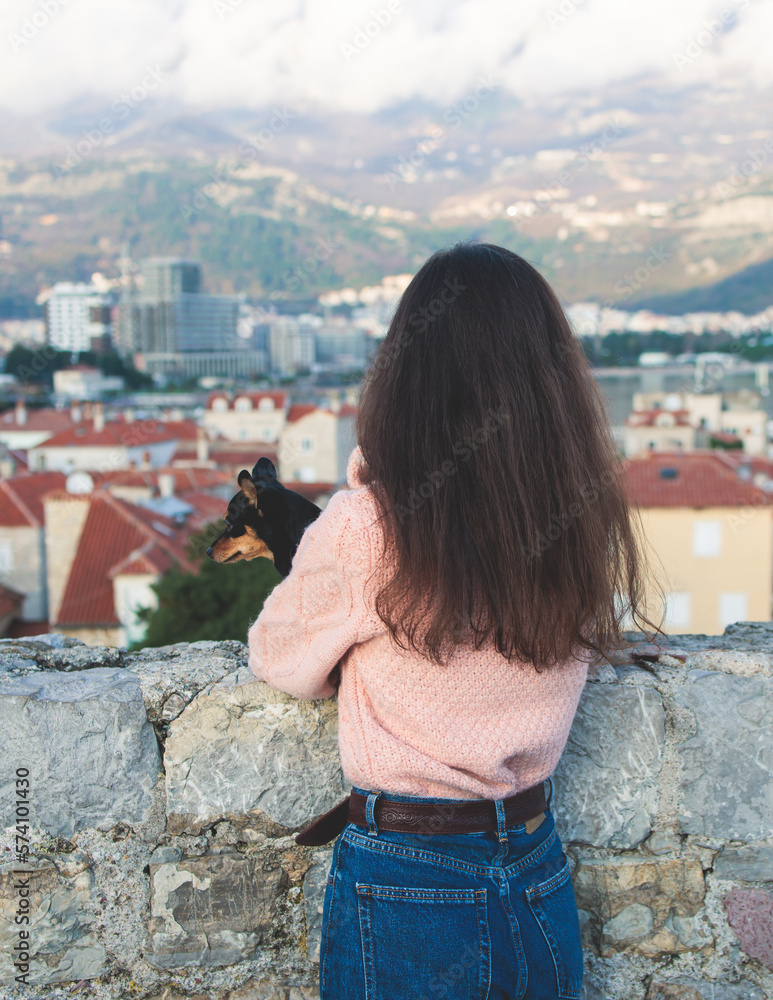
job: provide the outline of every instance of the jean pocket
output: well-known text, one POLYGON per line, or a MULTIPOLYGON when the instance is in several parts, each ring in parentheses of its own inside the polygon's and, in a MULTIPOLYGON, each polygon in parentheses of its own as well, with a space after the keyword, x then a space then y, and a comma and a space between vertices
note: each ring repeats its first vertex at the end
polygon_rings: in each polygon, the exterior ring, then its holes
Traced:
POLYGON ((418 1000, 484 1000, 488 993, 490 976, 490 944, 485 889, 449 890, 382 886, 357 883, 356 889, 362 944, 367 1000, 390 1000, 409 996, 418 1000))
POLYGON ((544 882, 527 888, 526 893, 528 904, 541 930, 553 959, 559 1000, 580 1000, 583 972, 583 956, 578 915, 568 860, 560 871, 544 882))

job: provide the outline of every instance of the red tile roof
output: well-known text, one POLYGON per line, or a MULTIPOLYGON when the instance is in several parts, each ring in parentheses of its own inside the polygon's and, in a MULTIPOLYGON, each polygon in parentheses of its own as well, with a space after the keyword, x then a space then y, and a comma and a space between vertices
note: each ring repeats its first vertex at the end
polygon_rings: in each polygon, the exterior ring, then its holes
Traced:
POLYGON ((192 421, 161 421, 151 420, 128 423, 122 421, 106 421, 102 430, 95 430, 93 423, 81 422, 55 434, 38 447, 102 446, 107 447, 138 447, 158 442, 174 440, 196 440, 197 425, 192 421))
MULTIPOLYGON (((201 493, 187 493, 185 497, 185 502, 191 504, 195 510, 187 517, 186 524, 189 530, 193 532, 200 532, 207 524, 219 521, 224 515, 230 498, 224 499, 201 493)), ((232 493, 236 494, 238 487, 234 481, 232 493)))
POLYGON ((93 479, 108 488, 115 486, 159 488, 159 475, 174 475, 174 491, 179 497, 189 492, 220 486, 231 482, 231 476, 219 469, 199 468, 162 467, 146 470, 117 470, 103 474, 91 474, 93 479))
POLYGON ((739 477, 733 463, 721 455, 709 452, 653 453, 646 456, 626 461, 624 468, 624 480, 629 499, 643 508, 705 508, 710 507, 767 506, 773 503, 773 497, 739 477))
POLYGON ((162 572, 176 562, 189 571, 194 570, 185 553, 185 543, 188 532, 181 532, 172 520, 114 497, 105 490, 96 490, 89 498, 90 506, 65 588, 56 623, 60 625, 118 625, 119 621, 114 604, 112 577, 123 566, 122 572, 148 572, 148 566, 159 567, 156 571, 162 572))
POLYGON ((0 482, 0 526, 5 527, 30 526, 39 527, 44 524, 44 512, 42 498, 51 490, 64 488, 65 474, 58 472, 43 472, 45 473, 21 474, 0 482))
POLYGON ((635 410, 630 413, 626 422, 630 426, 661 426, 658 422, 660 420, 663 426, 690 426, 689 419, 689 411, 685 410, 681 410, 673 411, 661 409, 656 409, 652 410, 635 410), (671 420, 665 421, 661 421, 664 415, 673 418, 673 424, 671 420))
POLYGON ((218 469, 226 472, 230 479, 243 469, 251 471, 260 457, 268 457, 274 465, 278 466, 278 455, 275 449, 263 446, 258 441, 246 449, 242 449, 235 447, 227 449, 210 450, 210 460, 214 462, 218 469))
POLYGON ((72 426, 72 421, 69 409, 65 410, 57 410, 52 408, 36 409, 26 409, 26 422, 17 424, 15 407, 0 414, 0 432, 9 430, 34 431, 48 431, 53 434, 72 426))
POLYGON ((228 404, 229 409, 233 409, 235 399, 242 397, 248 398, 252 401, 253 407, 258 408, 260 400, 267 397, 273 401, 275 409, 286 409, 288 402, 288 393, 283 391, 245 391, 232 394, 224 391, 215 390, 207 397, 206 408, 212 410, 212 404, 215 399, 225 399, 228 404))
POLYGON ((174 561, 166 551, 153 541, 149 541, 140 549, 134 550, 125 559, 118 563, 108 572, 111 579, 118 575, 159 575, 165 573, 174 565, 174 561))
POLYGON ((287 416, 287 422, 290 423, 294 422, 309 414, 321 409, 321 408, 313 404, 295 404, 290 407, 287 416))

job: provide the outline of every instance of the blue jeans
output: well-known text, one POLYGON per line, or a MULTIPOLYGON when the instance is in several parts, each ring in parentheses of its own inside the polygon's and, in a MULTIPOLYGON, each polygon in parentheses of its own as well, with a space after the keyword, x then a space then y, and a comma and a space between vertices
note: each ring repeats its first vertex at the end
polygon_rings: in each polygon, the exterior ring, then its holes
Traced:
MULTIPOLYGON (((540 826, 528 834, 523 824, 506 827, 502 802, 497 803, 498 831, 460 834, 400 833, 378 830, 373 817, 376 794, 357 788, 353 789, 368 796, 368 828, 349 823, 336 842, 325 892, 320 953, 320 1000, 580 1000, 583 960, 578 915, 568 864, 549 807, 540 826)), ((439 811, 459 804, 459 800, 388 795, 392 801, 438 803, 439 811)))

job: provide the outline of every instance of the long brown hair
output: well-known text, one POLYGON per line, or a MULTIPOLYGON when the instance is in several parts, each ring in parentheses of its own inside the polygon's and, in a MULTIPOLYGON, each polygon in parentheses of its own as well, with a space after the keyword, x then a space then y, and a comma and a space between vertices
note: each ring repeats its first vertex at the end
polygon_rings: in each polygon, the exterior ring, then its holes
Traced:
POLYGON ((432 254, 407 286, 362 386, 355 427, 364 462, 363 483, 372 485, 384 527, 384 556, 391 543, 396 557, 396 570, 377 593, 376 610, 397 643, 442 664, 449 645, 472 638, 476 649, 493 640, 499 653, 541 667, 556 666, 587 649, 599 653, 619 642, 624 622, 652 624, 642 612, 644 582, 641 558, 600 396, 584 355, 549 284, 527 261, 506 249, 490 244, 464 242, 432 254))

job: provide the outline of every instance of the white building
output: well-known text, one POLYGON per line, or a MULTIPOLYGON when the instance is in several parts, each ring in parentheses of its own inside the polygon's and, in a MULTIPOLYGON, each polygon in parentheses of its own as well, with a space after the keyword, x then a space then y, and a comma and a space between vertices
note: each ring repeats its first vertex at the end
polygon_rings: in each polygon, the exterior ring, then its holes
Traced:
POLYGON ((98 290, 94 285, 82 283, 60 282, 55 285, 45 306, 47 337, 48 343, 60 350, 76 352, 92 350, 92 338, 100 338, 111 333, 110 311, 111 299, 109 294, 98 290))
POLYGON ((297 317, 289 316, 278 316, 270 321, 269 342, 269 351, 271 370, 278 374, 285 375, 295 374, 298 369, 309 369, 316 362, 316 347, 315 334, 323 322, 321 317, 305 314, 297 317))
POLYGON ((213 439, 219 434, 231 441, 245 441, 276 444, 286 423, 289 404, 287 393, 280 391, 253 392, 244 390, 231 397, 228 393, 215 391, 208 398, 203 419, 203 426, 213 439))
POLYGON ((83 365, 77 365, 70 368, 54 372, 53 380, 55 393, 78 400, 98 400, 104 393, 124 390, 125 385, 124 379, 118 376, 105 376, 99 369, 83 365))

